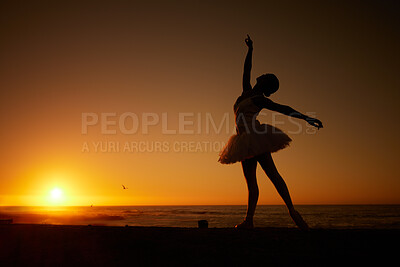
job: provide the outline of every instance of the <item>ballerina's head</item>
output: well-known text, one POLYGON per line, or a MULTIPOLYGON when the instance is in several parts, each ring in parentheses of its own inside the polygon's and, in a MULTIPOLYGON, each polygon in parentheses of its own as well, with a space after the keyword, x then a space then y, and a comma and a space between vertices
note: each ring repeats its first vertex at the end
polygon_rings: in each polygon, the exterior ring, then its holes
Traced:
POLYGON ((264 74, 260 76, 256 79, 258 81, 257 82, 255 86, 257 88, 267 97, 276 92, 279 88, 279 81, 277 77, 273 74, 267 73, 269 74, 264 74))

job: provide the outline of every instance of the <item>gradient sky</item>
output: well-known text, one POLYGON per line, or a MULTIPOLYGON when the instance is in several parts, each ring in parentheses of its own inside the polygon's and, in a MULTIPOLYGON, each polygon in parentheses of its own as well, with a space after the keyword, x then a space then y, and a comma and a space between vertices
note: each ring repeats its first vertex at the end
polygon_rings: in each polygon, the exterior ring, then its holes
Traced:
MULTIPOLYGON (((0 143, 0 205, 47 205, 50 189, 57 187, 65 191, 63 205, 96 205, 247 204, 247 191, 240 164, 222 165, 217 162, 218 151, 200 152, 82 153, 83 142, 111 141, 124 143, 128 141, 171 142, 223 142, 228 140, 231 132, 163 135, 160 124, 149 128, 149 133, 101 135, 100 124, 90 128, 86 136, 81 133, 82 113, 123 112, 168 114, 168 128, 176 129, 179 112, 210 114, 218 121, 228 111, 231 125, 234 121, 232 106, 241 89, 243 63, 246 51, 244 39, 248 32, 254 40, 252 84, 257 76, 268 72, 276 74, 280 80, 280 90, 270 98, 277 102, 289 105, 303 113, 310 112, 323 121, 325 128, 315 133, 307 134, 305 122, 298 121, 304 127, 300 134, 289 134, 294 141, 290 147, 273 155, 279 170, 286 181, 295 204, 400 204, 400 174, 398 163, 400 148, 398 139, 399 125, 399 6, 398 1, 47 1, 1 1, 0 31, 2 38, 0 45, 0 143), (129 190, 122 190, 121 184, 128 186, 129 190)), ((260 204, 283 204, 271 183, 258 167, 260 204)), ((294 129, 293 122, 279 115, 279 128, 287 132, 294 129)), ((271 123, 272 113, 265 112, 262 121, 271 123)))

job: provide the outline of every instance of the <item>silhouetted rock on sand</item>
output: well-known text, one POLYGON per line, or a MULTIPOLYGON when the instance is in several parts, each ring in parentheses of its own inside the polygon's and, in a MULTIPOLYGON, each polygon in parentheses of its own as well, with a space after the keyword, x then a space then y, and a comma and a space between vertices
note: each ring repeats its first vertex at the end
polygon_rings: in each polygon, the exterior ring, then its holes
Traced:
POLYGON ((335 265, 352 262, 356 264, 377 262, 381 265, 387 263, 397 255, 397 242, 400 236, 400 230, 327 230, 321 229, 302 232, 296 229, 274 228, 257 228, 253 230, 179 228, 136 227, 74 226, 39 225, 15 225, 0 225, 0 261, 3 266, 116 266, 125 265, 134 266, 151 265, 166 266, 187 265, 192 266, 262 264, 300 266, 298 265, 318 266, 335 265))

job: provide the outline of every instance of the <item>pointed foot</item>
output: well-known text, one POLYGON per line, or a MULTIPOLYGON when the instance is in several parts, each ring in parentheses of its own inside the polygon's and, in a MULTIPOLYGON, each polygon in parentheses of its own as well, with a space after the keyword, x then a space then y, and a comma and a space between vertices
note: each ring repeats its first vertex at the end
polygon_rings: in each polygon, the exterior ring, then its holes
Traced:
POLYGON ((304 220, 298 211, 294 210, 289 212, 291 217, 300 230, 305 231, 309 231, 309 227, 307 223, 304 220))

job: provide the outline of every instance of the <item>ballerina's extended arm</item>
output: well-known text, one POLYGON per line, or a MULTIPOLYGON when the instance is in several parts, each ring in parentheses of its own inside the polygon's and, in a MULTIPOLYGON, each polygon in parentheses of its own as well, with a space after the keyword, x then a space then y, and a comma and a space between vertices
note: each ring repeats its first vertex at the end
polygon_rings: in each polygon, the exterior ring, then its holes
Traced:
POLYGON ((244 66, 243 79, 242 83, 243 91, 244 92, 248 91, 252 89, 250 81, 252 64, 253 43, 248 34, 247 37, 245 40, 246 45, 248 46, 248 51, 245 60, 244 66))
POLYGON ((318 128, 323 128, 322 122, 316 118, 312 118, 301 113, 295 110, 289 106, 276 103, 271 100, 267 98, 263 97, 262 99, 256 101, 263 106, 262 107, 264 108, 281 113, 285 115, 305 120, 306 121, 311 125, 318 128))

